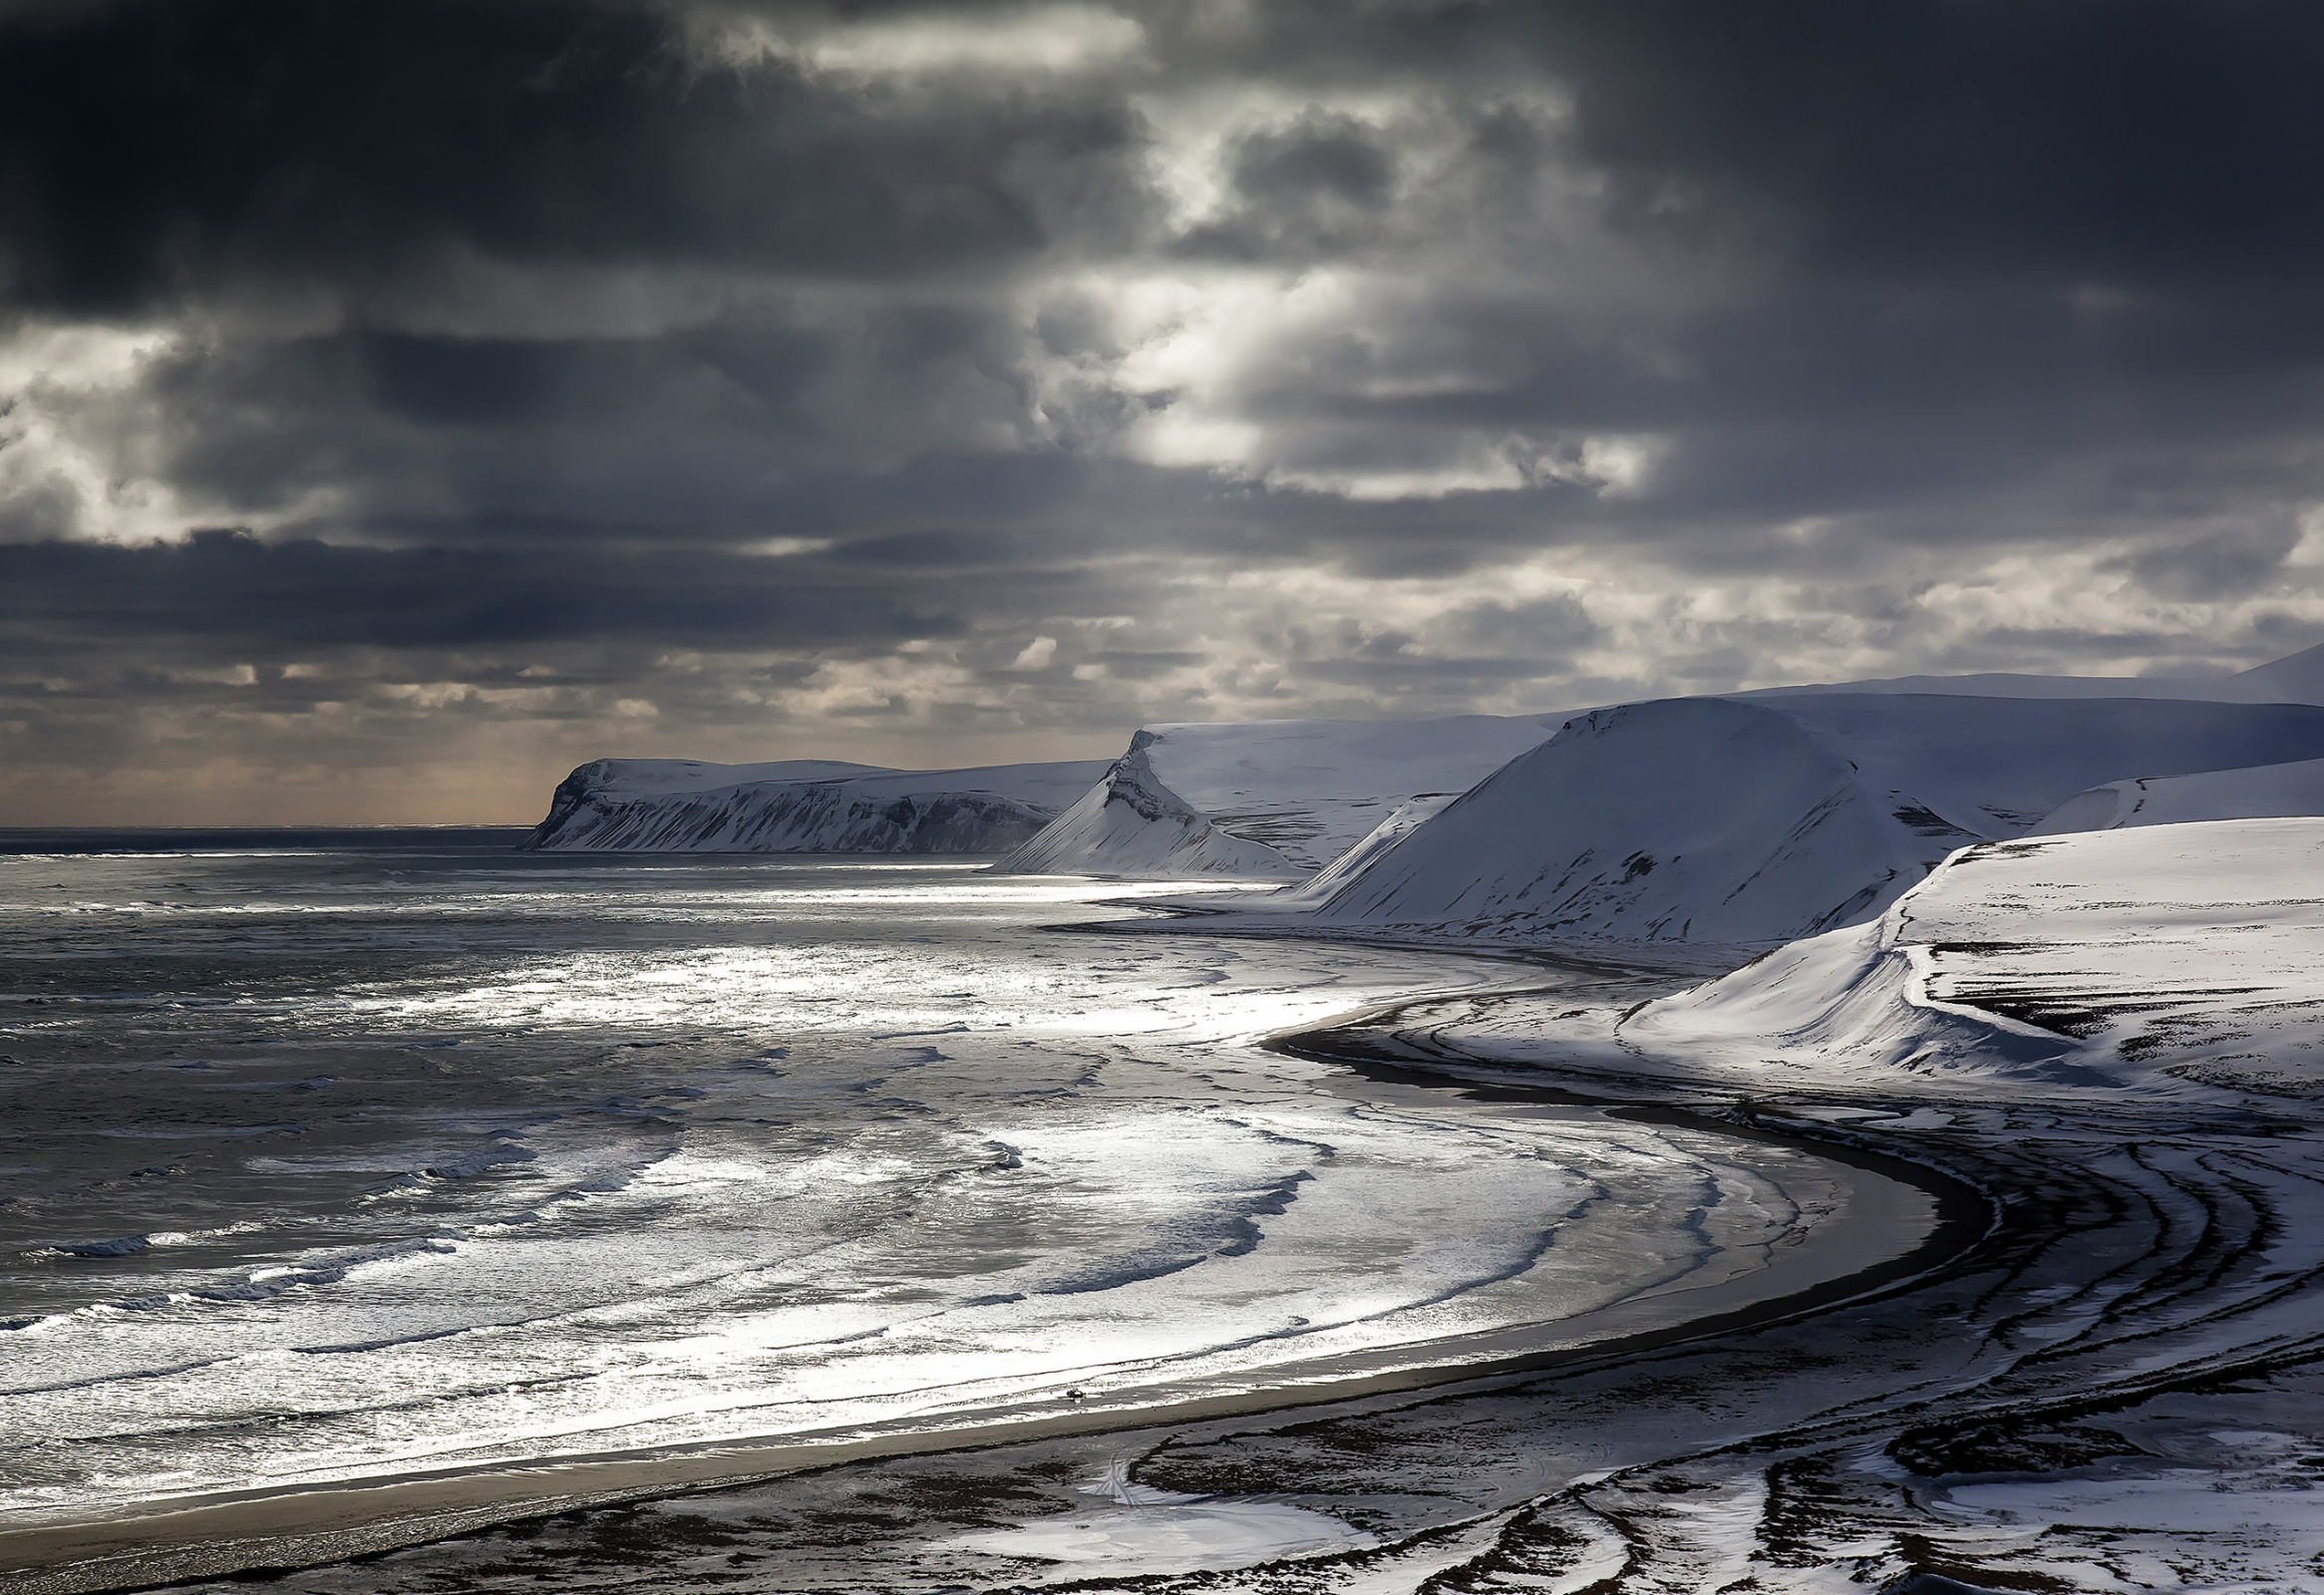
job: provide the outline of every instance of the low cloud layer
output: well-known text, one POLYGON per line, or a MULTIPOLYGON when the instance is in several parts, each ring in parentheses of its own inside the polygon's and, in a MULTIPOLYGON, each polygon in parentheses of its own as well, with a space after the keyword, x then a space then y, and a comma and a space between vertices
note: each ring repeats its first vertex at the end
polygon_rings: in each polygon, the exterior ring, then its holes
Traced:
POLYGON ((1548 710, 1626 696, 1925 670, 2219 671, 2324 641, 2324 302, 2313 268, 2324 240, 2324 15, 2271 4, 1712 3, 811 5, 426 0, 384 9, 302 0, 22 0, 0 5, 0 809, 7 821, 529 818, 564 767, 605 753, 940 764, 1110 754, 1141 720, 1548 710))

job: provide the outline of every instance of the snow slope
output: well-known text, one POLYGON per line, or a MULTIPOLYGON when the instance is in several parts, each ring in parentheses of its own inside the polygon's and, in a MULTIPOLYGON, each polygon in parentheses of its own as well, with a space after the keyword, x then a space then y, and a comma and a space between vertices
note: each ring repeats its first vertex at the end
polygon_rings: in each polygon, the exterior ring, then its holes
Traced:
POLYGON ((1269 912, 1300 912, 1320 906, 1382 854, 1453 802, 1459 794, 1417 797, 1397 806, 1390 814, 1331 863, 1306 880, 1279 889, 1265 898, 1226 902, 1230 908, 1261 908, 1269 912))
POLYGON ((1522 939, 1582 937, 1733 942, 1783 941, 1872 917, 1957 845, 2018 834, 2072 794, 2129 772, 2168 775, 2324 756, 2324 707, 2113 700, 1985 700, 1939 696, 1838 694, 1758 700, 1686 699, 1629 705, 1583 715, 1353 870, 1311 912, 1314 923, 1522 939))
POLYGON ((1646 1005, 1618 1028, 1628 1047, 1804 1082, 1801 1072, 1859 1079, 1890 1070, 1988 1073, 2060 1086, 2171 1088, 2175 1081, 2298 1096, 2324 1095, 2324 817, 2214 821, 2086 832, 1965 848, 1873 921, 1790 944, 1719 980, 1646 1005))
POLYGON ((1037 833, 1109 767, 1099 760, 926 772, 900 772, 821 760, 727 767, 683 761, 600 760, 575 769, 556 790, 549 813, 523 845, 536 849, 901 853, 1005 851, 1037 833))
POLYGON ((1048 828, 994 866, 1001 871, 1160 875, 1306 876, 1346 852, 1398 807, 1418 798, 1455 796, 1547 736, 1554 721, 1477 716, 1421 721, 1286 721, 1143 728, 1100 783, 1048 828))
POLYGON ((2324 759, 2167 778, 2142 778, 2111 783, 2080 793, 2055 808, 2026 834, 2037 835, 2224 819, 2324 814, 2324 759))

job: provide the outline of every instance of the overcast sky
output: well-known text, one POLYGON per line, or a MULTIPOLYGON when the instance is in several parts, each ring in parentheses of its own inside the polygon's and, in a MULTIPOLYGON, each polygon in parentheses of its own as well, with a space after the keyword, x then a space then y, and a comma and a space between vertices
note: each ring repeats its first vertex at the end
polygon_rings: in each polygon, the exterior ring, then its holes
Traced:
POLYGON ((2229 0, 1539 0, 1502 4, 806 5, 486 0, 0 0, 0 823, 533 819, 564 769, 597 755, 850 759, 914 767, 1115 754, 1140 721, 1539 711, 1655 694, 1925 671, 2196 672, 2239 668, 2324 640, 2324 7, 2229 0))

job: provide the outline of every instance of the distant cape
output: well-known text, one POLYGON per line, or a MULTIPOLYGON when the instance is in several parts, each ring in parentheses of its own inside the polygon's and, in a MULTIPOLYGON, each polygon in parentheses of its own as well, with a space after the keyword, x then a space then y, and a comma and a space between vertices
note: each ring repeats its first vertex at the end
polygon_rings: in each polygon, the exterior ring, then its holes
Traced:
POLYGON ((691 762, 606 759, 579 766, 557 787, 547 815, 521 845, 529 849, 583 851, 989 854, 1006 852, 1038 833, 1109 769, 1106 761, 1081 761, 914 773, 824 761, 727 766, 691 762))

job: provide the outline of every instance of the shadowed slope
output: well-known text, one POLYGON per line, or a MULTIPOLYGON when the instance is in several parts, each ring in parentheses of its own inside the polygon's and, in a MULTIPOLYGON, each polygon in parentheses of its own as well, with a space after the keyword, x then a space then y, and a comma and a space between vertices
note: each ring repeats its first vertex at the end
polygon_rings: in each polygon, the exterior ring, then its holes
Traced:
POLYGON ((2316 758, 2324 749, 2324 708, 2104 699, 2057 701, 1834 694, 1775 700, 1683 699, 1624 706, 1586 714, 1379 852, 1313 911, 1325 925, 1423 927, 1470 936, 1761 942, 1791 939, 1872 917, 1957 846, 2016 835, 2076 791, 2130 772, 2163 775, 2316 758))

